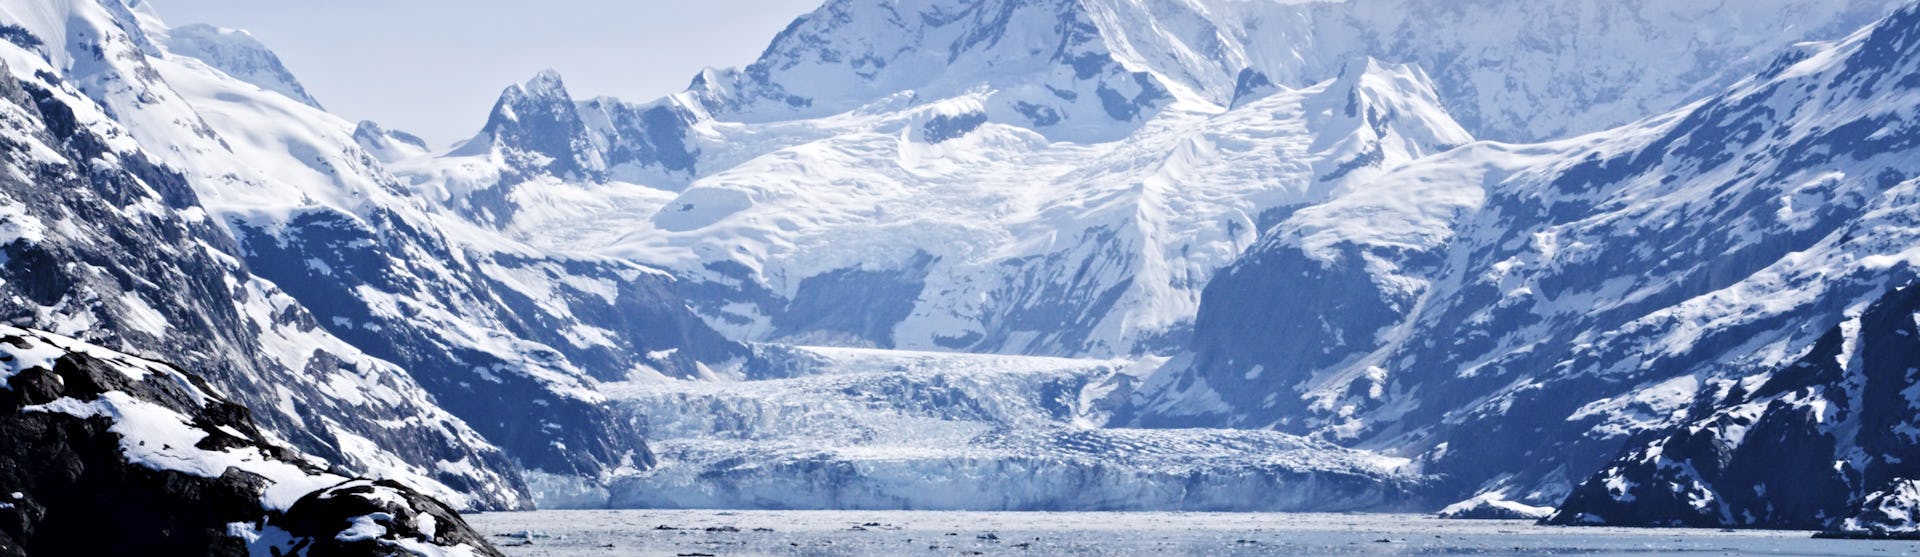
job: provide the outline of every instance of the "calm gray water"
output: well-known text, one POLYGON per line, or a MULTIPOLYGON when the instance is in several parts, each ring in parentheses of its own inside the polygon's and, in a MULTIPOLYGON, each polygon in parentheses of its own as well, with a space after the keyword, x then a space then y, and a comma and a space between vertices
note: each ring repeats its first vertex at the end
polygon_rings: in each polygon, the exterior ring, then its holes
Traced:
POLYGON ((788 556, 1014 555, 1033 556, 1187 555, 1204 556, 1311 555, 1572 555, 1595 556, 1705 555, 1882 556, 1920 554, 1918 543, 1814 540, 1808 532, 1551 528, 1511 521, 1445 521, 1417 515, 1150 513, 1007 513, 859 511, 688 511, 612 510, 480 514, 470 520, 510 556, 788 556))

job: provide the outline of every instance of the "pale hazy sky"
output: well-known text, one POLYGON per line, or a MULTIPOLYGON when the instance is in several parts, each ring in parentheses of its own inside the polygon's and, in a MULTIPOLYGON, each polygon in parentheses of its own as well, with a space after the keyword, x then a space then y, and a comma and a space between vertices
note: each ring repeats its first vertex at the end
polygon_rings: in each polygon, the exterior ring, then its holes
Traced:
POLYGON ((277 52, 315 98, 333 112, 351 120, 372 119, 388 127, 417 133, 439 147, 478 131, 502 88, 550 67, 561 71, 575 97, 611 95, 633 100, 649 100, 683 89, 700 68, 744 65, 752 61, 788 22, 824 2, 819 0, 150 0, 168 24, 204 23, 246 29, 277 52))

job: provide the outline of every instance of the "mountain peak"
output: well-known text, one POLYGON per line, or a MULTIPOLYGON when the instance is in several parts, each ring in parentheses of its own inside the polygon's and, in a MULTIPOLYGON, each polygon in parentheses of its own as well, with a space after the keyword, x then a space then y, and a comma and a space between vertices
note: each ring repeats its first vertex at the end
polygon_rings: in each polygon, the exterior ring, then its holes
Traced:
POLYGON ((478 155, 495 152, 508 159, 510 166, 522 173, 599 180, 604 178, 604 167, 596 155, 576 103, 568 92, 559 73, 550 69, 539 72, 527 81, 504 88, 481 132, 451 154, 458 156, 478 155))
POLYGON ((1324 89, 1305 101, 1309 123, 1317 132, 1315 151, 1340 153, 1338 166, 1325 170, 1324 178, 1337 178, 1364 167, 1379 167, 1385 160, 1410 160, 1468 143, 1475 139, 1448 112, 1424 70, 1413 64, 1386 64, 1368 56, 1348 61, 1339 76, 1324 84, 1324 89))
POLYGON ((530 96, 549 98, 571 98, 566 88, 562 75, 556 69, 546 68, 538 72, 532 77, 518 86, 524 93, 530 96))

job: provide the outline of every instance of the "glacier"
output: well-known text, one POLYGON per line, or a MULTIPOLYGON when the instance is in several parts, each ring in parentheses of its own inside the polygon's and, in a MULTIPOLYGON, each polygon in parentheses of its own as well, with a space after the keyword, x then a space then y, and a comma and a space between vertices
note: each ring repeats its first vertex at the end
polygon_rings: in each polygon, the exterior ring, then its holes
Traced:
POLYGON ((1276 511, 1416 510, 1428 504, 1418 495, 1429 480, 1409 468, 1409 462, 1270 431, 1113 429, 1101 427, 1148 367, 1125 360, 1091 360, 854 349, 786 347, 774 358, 783 361, 784 376, 742 383, 692 382, 608 384, 607 394, 636 420, 661 459, 657 467, 616 477, 602 500, 565 493, 543 498, 546 508, 601 508, 980 510, 1069 511, 1105 510, 1276 511))

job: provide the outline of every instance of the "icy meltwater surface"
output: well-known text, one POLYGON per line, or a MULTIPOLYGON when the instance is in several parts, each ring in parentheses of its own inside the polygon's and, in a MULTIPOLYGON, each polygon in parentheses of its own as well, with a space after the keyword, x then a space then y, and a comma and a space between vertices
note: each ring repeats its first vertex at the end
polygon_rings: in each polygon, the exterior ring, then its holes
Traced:
POLYGON ((1355 514, 1195 513, 1063 513, 863 511, 684 511, 612 510, 480 514, 470 521, 511 556, 702 555, 727 556, 787 555, 854 556, 949 555, 1185 555, 1216 556, 1291 555, 1743 555, 1856 556, 1910 555, 1920 553, 1920 543, 1814 540, 1808 532, 1625 529, 1541 527, 1514 521, 1446 521, 1419 515, 1355 514))

